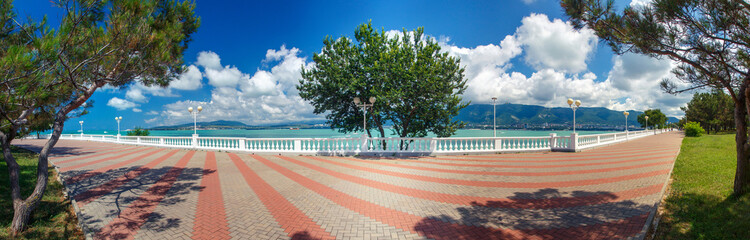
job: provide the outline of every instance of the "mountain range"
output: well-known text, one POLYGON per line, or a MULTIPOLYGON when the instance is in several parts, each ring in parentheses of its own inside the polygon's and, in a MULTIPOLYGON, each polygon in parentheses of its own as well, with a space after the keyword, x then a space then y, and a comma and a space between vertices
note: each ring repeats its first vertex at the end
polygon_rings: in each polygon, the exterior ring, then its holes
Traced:
MULTIPOLYGON (((561 129, 569 128, 573 120, 573 114, 571 109, 566 107, 547 108, 542 106, 514 104, 507 103, 496 105, 496 119, 498 128, 511 128, 540 129, 544 128, 561 129)), ((622 111, 616 111, 601 107, 581 107, 576 112, 576 123, 580 129, 622 129, 625 118, 622 111)), ((198 127, 202 129, 268 129, 291 128, 328 128, 324 120, 311 122, 293 122, 271 125, 249 125, 236 121, 219 120, 210 122, 197 122, 198 127)), ((461 110, 455 119, 465 122, 468 128, 491 128, 493 123, 492 113, 494 107, 489 104, 472 104, 461 110)), ((182 130, 194 128, 192 123, 170 126, 162 126, 150 128, 152 130, 182 130)), ((629 111, 628 126, 640 126, 636 117, 644 112, 629 111)), ((669 117, 667 122, 678 122, 677 118, 669 117)))

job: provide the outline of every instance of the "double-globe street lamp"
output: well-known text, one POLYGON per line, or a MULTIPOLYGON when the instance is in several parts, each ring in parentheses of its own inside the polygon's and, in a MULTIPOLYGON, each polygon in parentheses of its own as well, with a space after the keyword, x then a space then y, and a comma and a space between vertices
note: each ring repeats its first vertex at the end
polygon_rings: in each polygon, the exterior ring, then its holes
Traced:
POLYGON ((497 97, 492 97, 493 105, 493 137, 497 137, 496 134, 496 103, 497 97))
POLYGON ((83 137, 84 132, 83 134, 83 125, 84 121, 80 120, 82 121, 79 121, 80 127, 81 125, 81 131, 80 129, 81 133, 81 137, 83 137))
POLYGON ((190 113, 193 115, 194 119, 194 135, 197 135, 197 114, 203 110, 202 106, 199 106, 195 109, 198 111, 194 111, 193 107, 189 107, 188 109, 189 113, 190 113))
POLYGON ((625 117, 625 132, 628 132, 628 123, 627 119, 629 115, 629 112, 626 111, 624 112, 623 113, 625 117))
POLYGON ((578 108, 580 107, 581 103, 581 101, 579 100, 574 100, 570 98, 567 100, 567 102, 572 110, 573 110, 573 131, 575 134, 576 130, 576 117, 575 113, 578 108))
POLYGON ((117 135, 119 139, 120 133, 120 123, 122 119, 122 116, 118 116, 120 117, 115 117, 115 119, 117 122, 117 135))
POLYGON ((646 125, 646 129, 644 130, 648 130, 648 122, 649 116, 645 116, 644 119, 645 117, 646 125))
POLYGON ((366 115, 367 109, 368 107, 372 108, 376 99, 375 97, 371 97, 367 100, 369 100, 369 104, 366 103, 361 101, 359 97, 354 97, 353 101, 357 107, 359 107, 363 108, 363 131, 365 135, 367 134, 366 121, 366 115))

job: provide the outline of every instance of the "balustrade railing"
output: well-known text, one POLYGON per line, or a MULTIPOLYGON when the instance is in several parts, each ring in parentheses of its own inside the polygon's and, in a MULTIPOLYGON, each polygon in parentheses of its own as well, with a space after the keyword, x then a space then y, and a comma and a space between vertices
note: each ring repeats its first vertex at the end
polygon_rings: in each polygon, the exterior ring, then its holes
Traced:
POLYGON ((316 154, 340 154, 347 155, 371 153, 375 154, 392 153, 419 154, 459 154, 537 151, 576 151, 671 131, 670 129, 660 129, 588 135, 579 135, 574 133, 569 136, 558 136, 554 133, 547 137, 496 137, 426 138, 279 138, 241 138, 219 137, 176 137, 142 136, 88 135, 78 134, 62 134, 60 139, 67 139, 110 142, 141 145, 194 149, 223 150, 265 153, 316 154))

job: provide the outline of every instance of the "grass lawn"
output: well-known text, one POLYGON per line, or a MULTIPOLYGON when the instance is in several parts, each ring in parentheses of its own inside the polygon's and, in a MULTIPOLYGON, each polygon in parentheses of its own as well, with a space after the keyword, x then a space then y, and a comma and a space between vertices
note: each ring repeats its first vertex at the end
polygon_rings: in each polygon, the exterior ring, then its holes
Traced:
POLYGON ((718 135, 706 135, 696 138, 687 137, 683 140, 681 152, 676 161, 672 176, 673 180, 669 194, 663 205, 663 214, 656 233, 655 239, 750 239, 750 193, 738 198, 732 195, 732 190, 736 164, 736 158, 734 134, 722 134, 718 135))
MULTIPOLYGON (((39 205, 32 215, 28 229, 18 236, 15 236, 19 239, 84 239, 81 231, 77 226, 77 219, 75 216, 71 202, 63 197, 63 188, 62 184, 56 181, 56 174, 53 168, 50 167, 49 173, 50 179, 45 193, 39 205)), ((9 229, 13 215, 13 209, 10 192, 9 178, 7 164, 0 154, 0 239, 10 239, 10 234, 9 229)), ((22 196, 27 197, 33 190, 36 180, 37 154, 27 150, 13 147, 12 151, 20 167, 20 179, 22 196)))

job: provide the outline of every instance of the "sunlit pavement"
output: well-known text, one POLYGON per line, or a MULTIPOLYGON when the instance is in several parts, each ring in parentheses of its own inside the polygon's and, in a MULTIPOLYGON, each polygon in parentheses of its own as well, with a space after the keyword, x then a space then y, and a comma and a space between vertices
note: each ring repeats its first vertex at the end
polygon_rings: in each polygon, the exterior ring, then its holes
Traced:
MULTIPOLYGON (((681 144, 682 133, 672 132, 576 153, 544 153, 450 156, 393 159, 373 158, 259 155, 206 151, 193 151, 62 139, 55 148, 51 161, 58 169, 71 198, 75 200, 81 224, 89 237, 100 239, 428 239, 612 239, 644 237, 644 227, 661 196, 681 144)), ((13 143, 37 151, 45 140, 18 140, 13 143)))

